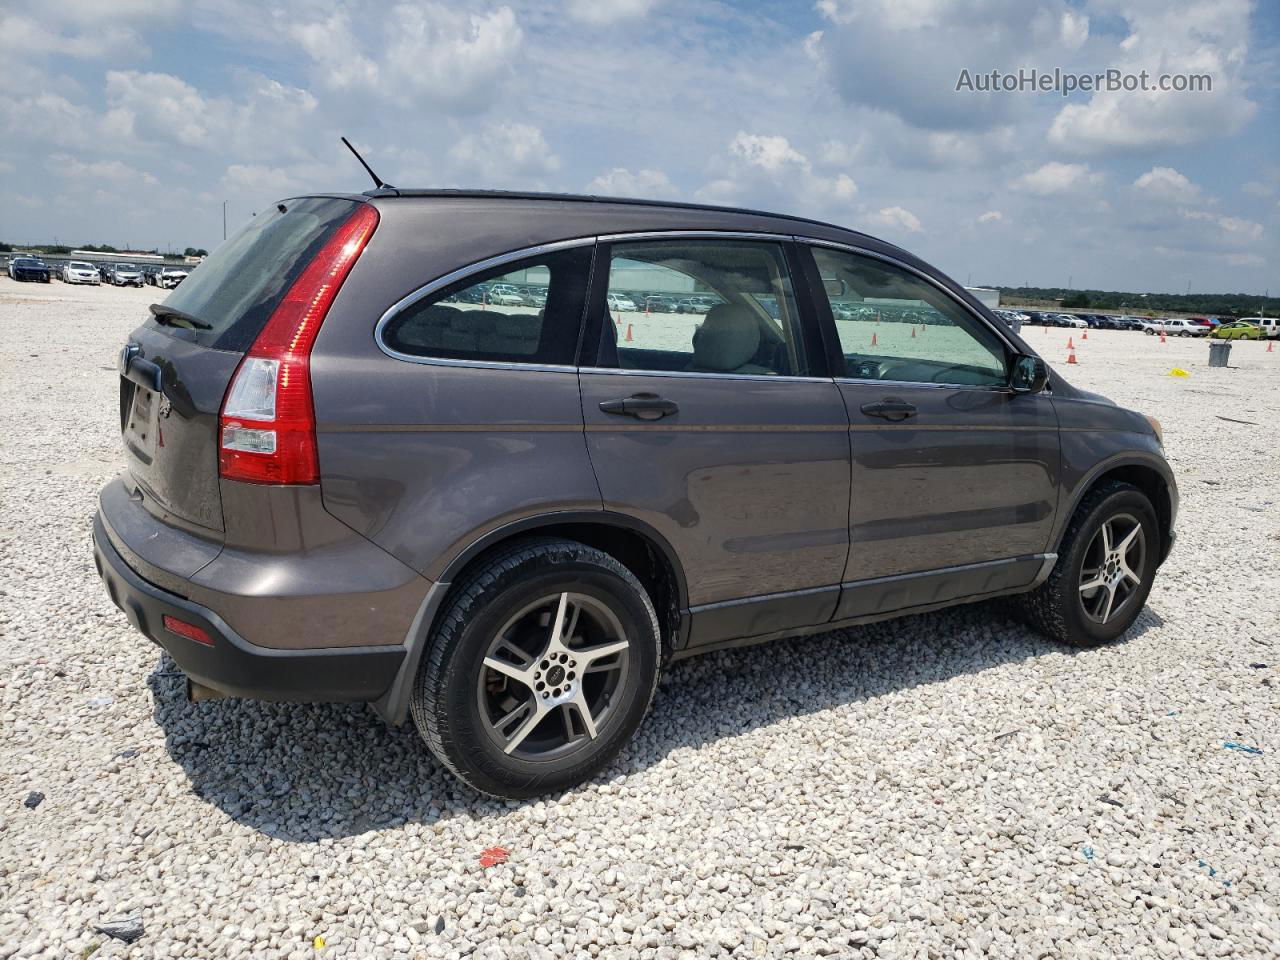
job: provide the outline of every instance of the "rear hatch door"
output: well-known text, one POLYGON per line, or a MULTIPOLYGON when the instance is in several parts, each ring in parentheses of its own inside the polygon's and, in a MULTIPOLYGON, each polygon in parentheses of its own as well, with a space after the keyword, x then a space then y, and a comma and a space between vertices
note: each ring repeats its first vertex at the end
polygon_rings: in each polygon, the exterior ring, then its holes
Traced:
POLYGON ((222 244, 159 305, 152 305, 150 318, 134 332, 120 354, 120 422, 128 472, 125 482, 149 511, 166 521, 205 535, 221 535, 223 524, 218 471, 218 418, 226 389, 243 357, 290 286, 333 232, 354 211, 357 201, 339 198, 307 198, 285 201, 255 216, 242 230, 222 244))

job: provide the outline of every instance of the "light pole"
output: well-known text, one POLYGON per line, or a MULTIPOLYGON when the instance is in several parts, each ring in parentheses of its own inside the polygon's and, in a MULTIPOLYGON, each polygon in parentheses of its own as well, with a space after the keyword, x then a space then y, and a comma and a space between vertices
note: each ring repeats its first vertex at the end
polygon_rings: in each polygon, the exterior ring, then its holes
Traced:
POLYGON ((226 236, 226 202, 225 199, 222 203, 222 227, 223 239, 225 242, 226 236))

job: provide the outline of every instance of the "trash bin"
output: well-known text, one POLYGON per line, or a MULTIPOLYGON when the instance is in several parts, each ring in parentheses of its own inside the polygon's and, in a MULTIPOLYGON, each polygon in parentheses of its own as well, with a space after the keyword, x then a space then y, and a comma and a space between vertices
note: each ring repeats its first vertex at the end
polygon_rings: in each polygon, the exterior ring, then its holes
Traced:
POLYGON ((1209 367, 1227 367, 1230 353, 1232 345, 1230 341, 1222 340, 1220 341, 1211 341, 1209 345, 1210 352, 1209 359, 1209 367))

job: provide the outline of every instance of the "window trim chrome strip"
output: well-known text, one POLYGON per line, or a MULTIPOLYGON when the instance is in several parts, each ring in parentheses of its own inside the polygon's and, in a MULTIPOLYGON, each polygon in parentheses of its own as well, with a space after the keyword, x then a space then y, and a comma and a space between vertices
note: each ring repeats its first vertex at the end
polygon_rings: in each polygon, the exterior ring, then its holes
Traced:
POLYGON ((397 301, 383 313, 374 328, 374 340, 380 351, 391 358, 426 365, 470 368, 543 372, 564 372, 619 373, 632 375, 718 377, 733 379, 779 381, 832 382, 830 377, 761 376, 748 374, 704 373, 685 371, 637 370, 530 363, 519 361, 494 361, 421 356, 396 350, 385 343, 384 329, 398 313, 455 282, 504 264, 566 249, 629 240, 708 239, 763 240, 781 244, 793 240, 791 233, 769 233, 704 230, 669 230, 600 235, 552 242, 519 249, 469 264, 428 282, 397 301))
POLYGON ((970 389, 1001 391, 1009 388, 966 384, 935 384, 911 381, 864 380, 844 377, 772 376, 708 372, 633 369, 419 356, 395 350, 387 345, 384 338, 385 328, 398 313, 445 287, 470 276, 509 263, 563 250, 605 243, 681 239, 720 239, 761 241, 781 243, 790 242, 839 250, 883 261, 905 270, 930 284, 950 301, 958 305, 994 334, 1015 356, 1023 351, 984 317, 929 274, 897 258, 860 246, 789 232, 769 233, 754 231, 685 230, 673 229, 604 234, 545 243, 515 250, 466 265, 422 285, 389 307, 375 324, 374 339, 380 351, 391 358, 419 364, 453 367, 541 372, 574 372, 639 376, 715 378, 772 382, 786 381, 852 383, 970 389))

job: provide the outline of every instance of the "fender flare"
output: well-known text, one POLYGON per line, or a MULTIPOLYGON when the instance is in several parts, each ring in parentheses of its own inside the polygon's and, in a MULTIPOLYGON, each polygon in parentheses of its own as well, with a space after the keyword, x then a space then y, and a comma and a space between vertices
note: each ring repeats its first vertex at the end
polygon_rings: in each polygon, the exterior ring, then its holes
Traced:
POLYGON ((568 510, 535 514, 502 525, 477 537, 448 562, 439 579, 429 588, 404 638, 405 655, 395 678, 382 697, 372 703, 373 710, 391 725, 399 726, 407 720, 412 688, 422 656, 427 646, 434 624, 455 579, 469 563, 486 550, 513 537, 564 524, 586 524, 617 528, 639 534, 659 549, 673 572, 682 624, 687 625, 688 593, 684 571, 671 544, 647 523, 631 516, 605 510, 568 510))
MULTIPOLYGON (((1059 513, 1048 549, 1052 553, 1060 553, 1061 543, 1071 518, 1087 493, 1103 475, 1117 468, 1134 466, 1150 469, 1160 476, 1171 498, 1171 509, 1175 515, 1177 506, 1176 483, 1171 469, 1164 459, 1153 454, 1139 454, 1130 451, 1116 454, 1098 463, 1085 475, 1072 492, 1070 501, 1059 513)), ((1171 542, 1173 534, 1172 529, 1164 531, 1167 540, 1171 542)), ((1175 516, 1170 516, 1171 526, 1175 516)), ((1158 511, 1160 505, 1154 504, 1158 511)))

